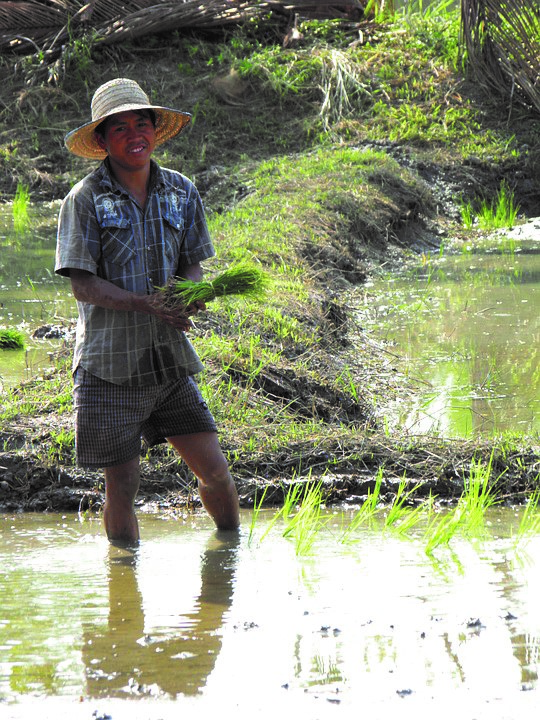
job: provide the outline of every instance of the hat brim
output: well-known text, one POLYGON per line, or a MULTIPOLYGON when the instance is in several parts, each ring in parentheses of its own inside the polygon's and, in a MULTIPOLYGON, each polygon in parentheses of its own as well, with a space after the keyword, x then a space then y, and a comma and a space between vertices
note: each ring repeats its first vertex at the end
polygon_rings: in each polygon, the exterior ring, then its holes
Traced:
POLYGON ((191 114, 166 107, 136 104, 128 104, 115 108, 114 112, 105 115, 98 120, 87 123, 67 134, 64 139, 65 145, 69 151, 81 157, 91 159, 104 159, 107 155, 106 151, 101 148, 96 139, 94 131, 106 118, 119 113, 138 110, 153 110, 156 115, 156 128, 155 145, 159 145, 180 133, 191 120, 191 114))

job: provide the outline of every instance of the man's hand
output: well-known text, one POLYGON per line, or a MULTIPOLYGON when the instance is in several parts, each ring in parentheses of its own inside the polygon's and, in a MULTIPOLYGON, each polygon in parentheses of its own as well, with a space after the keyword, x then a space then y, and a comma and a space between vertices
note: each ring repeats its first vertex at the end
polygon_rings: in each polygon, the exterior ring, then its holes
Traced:
POLYGON ((176 307, 172 309, 165 304, 163 298, 160 293, 156 293, 147 297, 147 301, 149 309, 148 312, 163 321, 183 331, 188 331, 194 326, 189 317, 196 315, 199 311, 207 309, 205 303, 199 300, 184 308, 176 307))
POLYGON ((197 302, 185 308, 178 308, 172 309, 166 306, 161 293, 155 293, 151 295, 140 295, 120 288, 113 284, 86 271, 72 270, 70 275, 73 291, 77 300, 90 303, 101 307, 124 311, 134 311, 152 315, 180 330, 187 331, 194 326, 188 318, 207 308, 203 302, 197 302))
MULTIPOLYGON (((149 295, 141 295, 123 289, 104 279, 85 271, 75 269, 70 271, 70 276, 73 292, 77 300, 90 303, 101 307, 124 311, 131 311, 140 312, 152 315, 164 322, 182 331, 188 331, 194 326, 189 318, 206 309, 206 304, 200 300, 184 308, 180 307, 171 308, 167 306, 163 295, 159 292, 149 295)), ((199 265, 189 267, 191 279, 198 278, 201 273, 199 265)))

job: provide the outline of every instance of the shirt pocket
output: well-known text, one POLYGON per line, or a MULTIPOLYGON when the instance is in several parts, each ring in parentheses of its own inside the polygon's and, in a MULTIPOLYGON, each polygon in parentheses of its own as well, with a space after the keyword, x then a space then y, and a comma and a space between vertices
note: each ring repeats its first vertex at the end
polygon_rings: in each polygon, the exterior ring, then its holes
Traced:
POLYGON ((168 198, 168 202, 164 203, 161 211, 163 222, 165 252, 169 261, 174 263, 178 262, 185 225, 186 209, 187 200, 185 196, 176 194, 168 198))
POLYGON ((124 217, 105 216, 100 219, 101 234, 102 256, 104 261, 111 264, 119 266, 124 266, 137 254, 133 244, 133 235, 130 220, 124 217))

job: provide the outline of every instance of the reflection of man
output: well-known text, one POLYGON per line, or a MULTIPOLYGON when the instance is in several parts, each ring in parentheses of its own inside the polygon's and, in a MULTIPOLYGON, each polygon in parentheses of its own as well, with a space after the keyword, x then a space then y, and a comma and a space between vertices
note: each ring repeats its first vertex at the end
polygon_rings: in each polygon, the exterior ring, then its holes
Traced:
POLYGON ((169 627, 166 636, 145 636, 145 621, 142 605, 142 596, 138 586, 136 569, 137 555, 120 554, 118 549, 111 547, 109 559, 109 617, 106 629, 95 627, 85 629, 83 660, 86 667, 88 692, 90 696, 118 696, 127 693, 151 693, 162 692, 174 697, 178 694, 195 694, 205 686, 207 678, 213 669, 221 647, 221 638, 218 631, 222 625, 224 616, 232 601, 238 536, 218 533, 211 540, 201 559, 201 589, 193 614, 182 614, 182 627, 169 627))

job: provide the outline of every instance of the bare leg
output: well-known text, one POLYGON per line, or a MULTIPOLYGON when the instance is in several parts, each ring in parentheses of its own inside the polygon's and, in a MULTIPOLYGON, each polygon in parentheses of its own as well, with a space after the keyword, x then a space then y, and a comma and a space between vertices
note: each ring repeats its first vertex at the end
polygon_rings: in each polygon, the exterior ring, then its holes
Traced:
POLYGON ((219 530, 231 530, 239 528, 239 504, 237 491, 230 473, 226 459, 220 447, 217 434, 212 432, 203 432, 186 435, 177 435, 167 439, 179 453, 198 479, 198 487, 201 500, 205 508, 214 521, 219 530))
POLYGON ((123 545, 136 544, 140 537, 137 519, 134 510, 134 503, 139 487, 140 481, 139 458, 137 457, 126 463, 111 467, 105 468, 106 494, 104 509, 104 523, 107 535, 111 543, 123 545))

